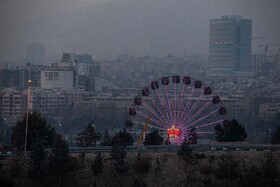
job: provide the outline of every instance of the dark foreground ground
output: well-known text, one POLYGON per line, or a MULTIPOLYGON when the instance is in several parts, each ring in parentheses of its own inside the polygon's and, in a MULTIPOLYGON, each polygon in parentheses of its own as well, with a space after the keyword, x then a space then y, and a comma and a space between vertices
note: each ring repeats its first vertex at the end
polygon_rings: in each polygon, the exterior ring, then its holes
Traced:
POLYGON ((146 186, 157 187, 167 186, 172 187, 194 187, 209 186, 218 187, 231 186, 229 187, 246 186, 251 187, 280 186, 280 152, 268 152, 244 151, 224 152, 215 152, 193 153, 191 158, 179 156, 177 153, 127 153, 124 163, 118 165, 118 170, 116 170, 116 160, 111 158, 109 153, 102 154, 103 158, 101 172, 94 176, 92 169, 92 163, 97 154, 93 153, 85 153, 84 162, 80 154, 72 154, 71 156, 74 161, 75 165, 69 172, 60 176, 54 175, 43 175, 37 180, 32 179, 26 174, 29 166, 28 160, 14 156, 7 157, 0 160, 1 166, 1 187, 12 185, 17 187, 30 186, 78 186, 87 187, 91 186, 106 187, 119 187, 123 186, 132 187, 142 187, 146 186))

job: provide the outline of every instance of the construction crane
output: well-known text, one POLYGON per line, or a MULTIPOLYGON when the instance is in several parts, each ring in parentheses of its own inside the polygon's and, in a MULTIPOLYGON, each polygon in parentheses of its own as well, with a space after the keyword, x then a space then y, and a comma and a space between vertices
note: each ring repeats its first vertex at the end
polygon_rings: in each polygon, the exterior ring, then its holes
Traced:
POLYGON ((265 52, 264 56, 265 54, 264 58, 264 62, 268 61, 267 60, 267 56, 268 48, 272 46, 280 46, 280 44, 260 44, 259 47, 264 47, 265 48, 265 52))
MULTIPOLYGON (((228 44, 230 46, 235 46, 237 48, 244 47, 245 46, 249 46, 246 44, 247 45, 243 44, 239 44, 235 43, 235 45, 233 42, 228 44)), ((258 37, 254 37, 250 38, 250 41, 252 41, 256 39, 259 39, 266 38, 266 36, 256 36, 258 37)))

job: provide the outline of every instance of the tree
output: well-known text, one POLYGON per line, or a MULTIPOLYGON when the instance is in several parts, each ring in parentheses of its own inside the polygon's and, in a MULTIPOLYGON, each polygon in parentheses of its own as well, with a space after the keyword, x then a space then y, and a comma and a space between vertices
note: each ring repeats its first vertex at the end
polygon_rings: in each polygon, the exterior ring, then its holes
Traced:
POLYGON ((14 187, 14 182, 10 179, 0 179, 0 185, 6 187, 14 187))
POLYGON ((11 179, 10 180, 7 176, 7 172, 6 170, 2 170, 3 166, 2 162, 1 164, 0 162, 0 186, 9 187, 13 187, 14 185, 14 184, 11 179))
POLYGON ((148 185, 141 179, 136 179, 138 178, 134 179, 133 183, 133 187, 145 187, 148 185))
POLYGON ((245 176, 248 184, 249 182, 250 186, 251 187, 257 186, 256 185, 256 183, 261 181, 262 179, 262 174, 260 169, 255 165, 252 165, 247 168, 246 169, 245 176))
POLYGON ((94 127, 93 123, 89 123, 83 130, 80 134, 79 132, 77 139, 76 137, 76 142, 77 146, 83 146, 81 147, 92 146, 96 146, 96 142, 100 140, 101 136, 101 134, 95 131, 95 125, 94 127))
POLYGON ((129 169, 128 161, 127 163, 125 160, 126 155, 125 146, 123 145, 113 145, 111 154, 115 160, 114 164, 114 168, 116 172, 120 175, 121 175, 121 187, 123 182, 123 177, 122 177, 129 169))
POLYGON ((157 130, 153 131, 153 132, 148 134, 148 136, 147 134, 143 143, 145 145, 161 145, 163 142, 163 137, 162 137, 159 135, 157 130))
POLYGON ((189 143, 185 138, 184 141, 181 145, 180 148, 177 153, 178 153, 179 156, 183 158, 183 160, 187 161, 188 160, 192 157, 192 150, 189 145, 189 143))
POLYGON ((228 142, 245 141, 247 137, 247 135, 244 127, 238 123, 235 119, 234 119, 229 122, 224 124, 223 126, 219 125, 215 126, 216 140, 220 142, 228 142))
POLYGON ((279 170, 277 166, 277 162, 273 155, 273 152, 268 152, 265 156, 266 160, 262 163, 262 168, 264 176, 264 179, 268 182, 271 187, 273 187, 275 182, 274 180, 278 177, 279 173, 279 170))
POLYGON ((170 145, 171 144, 170 137, 168 135, 164 143, 164 145, 170 145))
MULTIPOLYGON (((51 147, 53 139, 56 134, 53 128, 49 125, 47 125, 47 122, 38 112, 28 113, 28 121, 27 142, 27 150, 32 150, 33 147, 37 147, 34 145, 39 143, 39 144, 45 148, 50 147, 51 147)), ((22 120, 18 121, 17 122, 15 126, 11 129, 12 133, 11 134, 11 142, 13 146, 17 147, 18 150, 24 150, 25 139, 26 121, 26 115, 25 115, 22 120)))
POLYGON ((114 164, 114 168, 115 170, 118 174, 123 176, 129 169, 129 164, 123 159, 125 158, 120 158, 119 160, 118 158, 114 164))
POLYGON ((129 146, 133 144, 133 139, 131 135, 132 134, 127 133, 125 129, 122 130, 124 131, 121 131, 115 135, 112 139, 112 145, 118 145, 129 146))
POLYGON ((279 125, 273 133, 272 132, 271 139, 271 143, 274 144, 280 144, 280 127, 279 125))
POLYGON ((29 155, 30 161, 28 172, 28 176, 37 183, 37 182, 41 182, 45 173, 44 167, 46 158, 47 158, 47 153, 44 149, 44 146, 40 145, 43 143, 41 142, 39 142, 33 145, 35 146, 32 147, 32 151, 30 151, 28 155, 29 155))
POLYGON ((96 179, 98 175, 100 175, 103 171, 103 155, 102 157, 101 153, 98 153, 93 162, 92 161, 91 169, 95 178, 94 181, 94 183, 93 183, 95 187, 97 184, 96 179))
POLYGON ((103 134, 102 140, 100 144, 102 146, 111 146, 112 144, 112 139, 109 134, 107 129, 105 129, 104 136, 103 134))
POLYGON ((219 162, 218 160, 217 166, 214 170, 214 176, 218 179, 226 179, 226 186, 228 187, 229 183, 229 180, 233 180, 237 179, 238 175, 238 171, 237 170, 239 163, 239 162, 235 160, 233 156, 229 153, 227 154, 223 154, 223 155, 219 157, 219 162))
POLYGON ((111 155, 113 159, 119 159, 124 158, 126 157, 126 153, 125 146, 119 145, 113 145, 112 148, 112 150, 110 154, 111 155))
POLYGON ((70 171, 72 166, 71 163, 69 155, 69 151, 68 147, 66 143, 60 135, 56 135, 53 142, 53 149, 52 147, 51 153, 49 157, 49 166, 51 174, 58 177, 58 186, 61 186, 61 180, 62 182, 63 175, 70 171))
POLYGON ((81 160, 81 168, 84 168, 85 157, 86 155, 84 151, 83 152, 82 151, 80 155, 79 153, 79 157, 81 160))
POLYGON ((197 141, 198 137, 196 132, 196 128, 193 127, 190 132, 189 136, 189 140, 191 144, 197 144, 197 141))
POLYGON ((206 164, 208 165, 201 165, 200 169, 199 170, 201 174, 205 176, 204 180, 203 178, 202 180, 202 184, 207 185, 211 185, 212 183, 212 168, 211 164, 206 164))
POLYGON ((139 160, 137 159, 134 164, 133 167, 133 169, 139 173, 148 173, 151 167, 151 159, 146 157, 146 158, 139 159, 139 160))
POLYGON ((8 125, 6 124, 4 119, 2 118, 0 118, 0 142, 4 144, 8 144, 9 142, 9 134, 8 125))

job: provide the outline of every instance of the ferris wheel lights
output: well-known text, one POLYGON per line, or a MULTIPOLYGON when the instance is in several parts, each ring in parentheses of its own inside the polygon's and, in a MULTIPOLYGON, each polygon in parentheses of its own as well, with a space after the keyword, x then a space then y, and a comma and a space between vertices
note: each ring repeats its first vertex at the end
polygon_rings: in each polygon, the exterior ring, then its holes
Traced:
POLYGON ((142 95, 144 96, 148 96, 149 94, 149 89, 148 88, 144 88, 143 90, 142 88, 142 95))
POLYGON ((201 88, 202 84, 202 82, 198 80, 194 82, 195 89, 196 88, 201 88))
POLYGON ((225 107, 221 107, 219 110, 219 114, 223 115, 227 114, 227 111, 225 107))
POLYGON ((176 128, 175 127, 173 123, 172 126, 172 127, 167 129, 167 131, 168 137, 173 138, 171 137, 176 138, 181 134, 181 133, 180 129, 176 128))
POLYGON ((136 109, 134 108, 130 108, 129 111, 129 115, 136 115, 136 109))
POLYGON ((173 144, 182 143, 184 136, 188 141, 193 132, 195 132, 199 138, 213 138, 213 130, 215 125, 223 125, 227 124, 227 108, 222 104, 222 99, 217 95, 213 95, 213 88, 205 84, 201 80, 193 79, 188 76, 182 76, 172 75, 170 76, 160 77, 160 78, 152 81, 140 90, 140 91, 133 99, 131 107, 129 108, 127 121, 125 121, 125 126, 135 134, 135 138, 141 141, 143 140, 143 136, 138 136, 138 132, 142 129, 141 134, 144 132, 151 132, 154 128, 158 130, 169 138, 173 144))
POLYGON ((157 81, 155 81, 151 83, 151 88, 154 89, 158 89, 159 87, 159 85, 157 81))
POLYGON ((169 78, 167 77, 163 77, 162 80, 162 85, 168 85, 169 83, 169 78))
POLYGON ((173 83, 178 83, 176 84, 180 83, 180 76, 173 76, 173 83))
POLYGON ((141 105, 142 102, 142 98, 138 97, 135 97, 134 101, 135 105, 141 105))
POLYGON ((214 96, 212 100, 213 104, 219 104, 220 102, 220 97, 218 96, 214 96))
POLYGON ((188 86, 191 82, 191 78, 189 77, 184 77, 183 79, 183 83, 186 84, 188 84, 188 86))
POLYGON ((212 90, 211 87, 205 87, 204 92, 205 95, 211 95, 212 94, 212 90))

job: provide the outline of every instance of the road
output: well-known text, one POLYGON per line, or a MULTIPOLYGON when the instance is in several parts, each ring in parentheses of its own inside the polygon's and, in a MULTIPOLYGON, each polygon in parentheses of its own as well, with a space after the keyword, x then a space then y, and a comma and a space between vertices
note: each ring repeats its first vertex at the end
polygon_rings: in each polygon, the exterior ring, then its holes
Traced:
MULTIPOLYGON (((201 152, 208 151, 273 151, 278 150, 280 149, 280 145, 262 144, 246 144, 242 143, 228 144, 223 143, 221 144, 196 144, 190 145, 193 151, 201 152)), ((177 152, 180 147, 180 145, 160 145, 156 146, 126 146, 127 153, 128 152, 140 152, 138 151, 145 152, 177 152)), ((72 153, 77 153, 84 152, 88 153, 99 152, 109 152, 113 149, 112 148, 111 146, 97 146, 93 147, 69 147, 69 151, 72 153)))
MULTIPOLYGON (((213 143, 211 144, 191 144, 190 146, 194 152, 216 151, 273 151, 280 150, 280 145, 263 144, 259 144, 237 143, 213 143)), ((180 147, 180 145, 161 145, 153 146, 155 145, 152 145, 148 146, 126 146, 126 151, 129 152, 177 152, 180 147)), ((69 152, 72 153, 79 153, 83 152, 87 153, 108 152, 112 150, 112 146, 94 146, 90 147, 69 147, 69 152)), ((0 151, 0 156, 6 156, 14 154, 14 152, 12 151, 0 151)))

